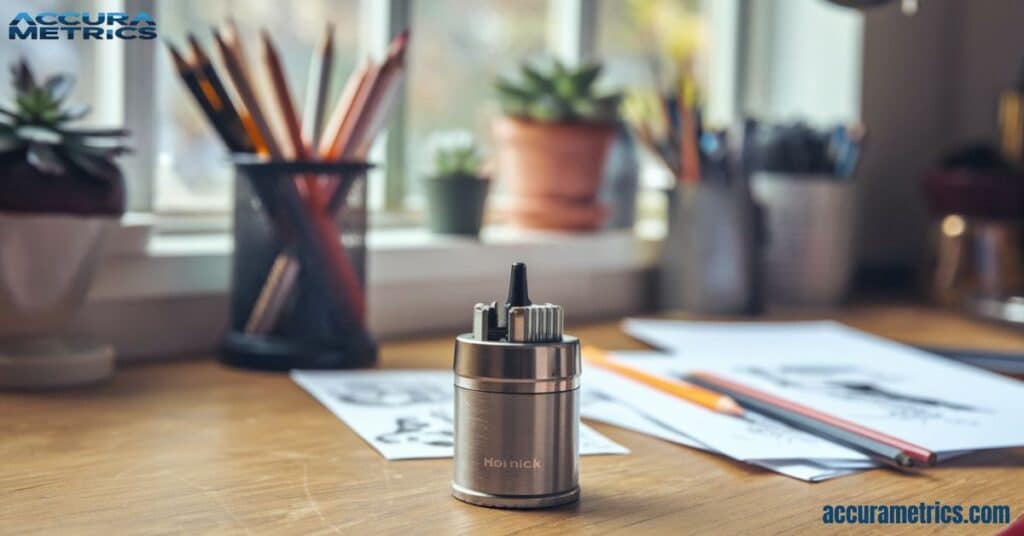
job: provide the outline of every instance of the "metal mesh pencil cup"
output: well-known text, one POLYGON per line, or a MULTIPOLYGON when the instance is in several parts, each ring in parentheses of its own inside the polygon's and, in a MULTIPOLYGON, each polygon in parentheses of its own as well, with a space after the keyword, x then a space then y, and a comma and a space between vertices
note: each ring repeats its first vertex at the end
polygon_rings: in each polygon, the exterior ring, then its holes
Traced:
POLYGON ((230 329, 221 346, 221 360, 229 365, 268 370, 351 368, 369 366, 376 362, 377 346, 365 327, 366 203, 366 172, 370 166, 364 163, 309 161, 263 161, 246 154, 235 156, 234 247, 230 304, 230 329), (315 207, 305 199, 313 187, 318 188, 315 207))

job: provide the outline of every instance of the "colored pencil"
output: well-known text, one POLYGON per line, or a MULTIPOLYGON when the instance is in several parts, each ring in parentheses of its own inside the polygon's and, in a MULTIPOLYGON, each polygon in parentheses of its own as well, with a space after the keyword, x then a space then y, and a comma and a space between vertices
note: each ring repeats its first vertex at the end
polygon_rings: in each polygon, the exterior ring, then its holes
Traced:
POLYGON ((387 56, 381 68, 378 80, 373 92, 369 94, 367 103, 355 127, 351 138, 342 151, 342 158, 351 159, 364 159, 379 131, 385 123, 391 109, 391 105, 398 92, 404 67, 404 56, 409 37, 409 30, 404 30, 390 44, 387 56))
POLYGON ((355 102, 360 94, 364 91, 372 71, 376 66, 374 62, 367 60, 358 67, 348 78, 342 92, 335 105, 330 117, 324 126, 317 149, 319 156, 325 160, 330 159, 331 149, 335 142, 335 138, 342 129, 344 124, 353 112, 355 102))
MULTIPOLYGON (((297 159, 308 159, 310 155, 303 140, 301 124, 287 82, 285 73, 280 58, 268 32, 264 29, 261 33, 264 63, 273 88, 275 109, 285 127, 287 145, 290 149, 292 158, 297 159)), ((308 175, 303 177, 304 185, 301 192, 312 210, 316 210, 324 205, 320 200, 320 192, 314 175, 308 175)))
POLYGON ((844 445, 869 455, 876 459, 897 467, 911 467, 917 465, 935 466, 937 458, 935 453, 923 447, 884 433, 803 405, 790 401, 708 372, 694 372, 686 378, 691 382, 729 395, 742 406, 787 423, 797 428, 844 445))
POLYGON ((326 103, 333 67, 334 53, 333 24, 328 21, 324 36, 314 52, 310 65, 302 124, 303 130, 303 136, 307 149, 310 154, 318 148, 323 127, 326 103))
POLYGON ((264 29, 260 34, 263 52, 262 58, 270 83, 273 95, 272 106, 285 128, 285 139, 282 145, 284 156, 296 159, 302 159, 306 157, 306 152, 302 137, 302 128, 299 119, 279 56, 268 32, 264 29))
POLYGON ((638 382, 662 392, 713 411, 735 416, 741 416, 745 413, 740 405, 730 397, 706 388, 676 379, 664 377, 649 373, 621 361, 616 361, 610 358, 603 350, 590 346, 585 346, 582 351, 583 359, 587 364, 601 368, 638 382))
POLYGON ((701 175, 700 153, 698 143, 699 134, 694 111, 686 105, 680 102, 679 112, 680 116, 679 122, 681 131, 680 135, 681 181, 689 183, 700 182, 701 175))
POLYGON ((228 27, 221 31, 214 29, 213 35, 224 64, 235 89, 254 126, 259 138, 256 142, 259 150, 272 158, 278 159, 284 156, 280 145, 276 140, 270 128, 268 121, 258 97, 244 61, 244 54, 237 31, 228 27))
POLYGON ((231 151, 245 150, 247 144, 247 140, 233 131, 224 116, 223 108, 218 109, 210 99, 210 93, 203 90, 200 80, 200 75, 195 66, 188 62, 177 49, 169 42, 165 42, 175 68, 178 74, 209 122, 231 151))

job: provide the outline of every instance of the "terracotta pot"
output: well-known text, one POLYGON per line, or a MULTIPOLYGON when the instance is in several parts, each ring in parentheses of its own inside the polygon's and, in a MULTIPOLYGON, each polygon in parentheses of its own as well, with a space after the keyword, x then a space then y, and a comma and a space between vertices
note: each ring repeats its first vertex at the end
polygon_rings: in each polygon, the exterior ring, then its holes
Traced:
POLYGON ((513 200, 513 206, 510 211, 513 222, 524 227, 580 230, 599 228, 605 216, 598 203, 606 156, 615 132, 614 126, 606 125, 541 123, 503 117, 494 121, 493 132, 497 143, 496 170, 513 200))

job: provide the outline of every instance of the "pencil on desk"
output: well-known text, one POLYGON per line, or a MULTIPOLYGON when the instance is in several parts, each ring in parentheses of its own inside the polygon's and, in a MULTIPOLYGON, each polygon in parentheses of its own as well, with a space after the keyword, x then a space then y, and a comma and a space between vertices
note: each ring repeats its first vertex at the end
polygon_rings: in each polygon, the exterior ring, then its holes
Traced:
POLYGON ((302 123, 304 141, 310 154, 317 150, 322 132, 327 97, 333 66, 334 53, 333 44, 333 24, 328 22, 323 39, 314 52, 310 65, 305 104, 302 123))
POLYGON ((620 361, 613 361, 603 350, 590 346, 585 346, 582 350, 584 361, 588 364, 613 372, 657 390, 716 412, 737 416, 742 416, 744 412, 741 406, 732 398, 709 389, 679 380, 651 374, 620 361))
POLYGON ((911 467, 917 465, 933 466, 936 462, 936 454, 925 448, 884 433, 797 403, 770 394, 708 372, 694 372, 686 378, 691 382, 729 395, 742 406, 789 424, 797 428, 867 454, 877 460, 898 467, 911 467))

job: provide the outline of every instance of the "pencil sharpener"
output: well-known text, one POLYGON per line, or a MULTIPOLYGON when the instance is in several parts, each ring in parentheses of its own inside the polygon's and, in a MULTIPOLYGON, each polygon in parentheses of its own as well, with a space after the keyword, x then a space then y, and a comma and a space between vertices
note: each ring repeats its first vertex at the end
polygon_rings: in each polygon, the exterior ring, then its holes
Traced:
POLYGON ((533 304, 528 297, 525 264, 517 263, 512 266, 508 299, 505 304, 479 303, 473 309, 473 332, 457 336, 454 351, 454 474, 452 489, 455 498, 474 505, 503 508, 543 508, 578 501, 580 344, 577 338, 563 334, 563 310, 558 304, 533 304))

